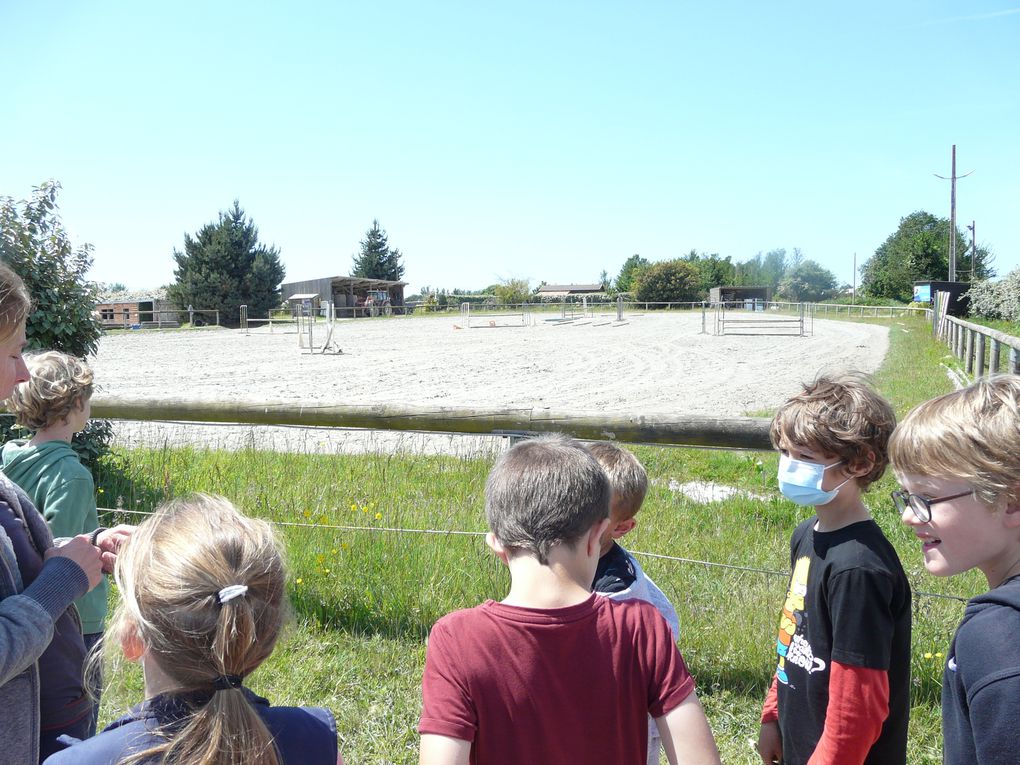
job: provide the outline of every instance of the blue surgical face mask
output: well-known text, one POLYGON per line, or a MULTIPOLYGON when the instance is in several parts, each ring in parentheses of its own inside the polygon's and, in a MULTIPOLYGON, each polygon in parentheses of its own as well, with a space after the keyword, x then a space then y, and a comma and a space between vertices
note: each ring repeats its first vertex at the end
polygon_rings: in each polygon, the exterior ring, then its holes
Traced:
POLYGON ((842 461, 827 465, 793 459, 786 455, 780 455, 778 478, 779 486, 782 494, 796 504, 804 506, 818 506, 827 504, 835 498, 840 488, 852 479, 851 477, 833 489, 828 491, 821 489, 825 471, 830 468, 843 464, 842 461))

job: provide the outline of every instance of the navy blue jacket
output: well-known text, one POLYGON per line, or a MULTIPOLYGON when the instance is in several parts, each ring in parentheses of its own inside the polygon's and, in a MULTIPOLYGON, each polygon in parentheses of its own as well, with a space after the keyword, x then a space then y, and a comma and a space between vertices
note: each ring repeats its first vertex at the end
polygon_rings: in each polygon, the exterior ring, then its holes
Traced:
MULTIPOLYGON (((185 723, 190 709, 188 701, 168 694, 150 699, 135 707, 126 715, 110 724, 103 732, 92 738, 76 743, 44 760, 47 765, 114 765, 129 755, 166 740, 154 732, 158 728, 171 732, 185 723)), ((274 738, 283 765, 335 765, 338 761, 338 746, 335 720, 331 712, 321 707, 272 707, 266 699, 244 689, 246 696, 259 713, 274 738)), ((197 696, 192 696, 189 703, 202 702, 197 696)))
POLYGON ((949 765, 1012 765, 1020 760, 1020 605, 1020 577, 1015 577, 988 592, 969 601, 963 619, 957 629, 944 672, 942 698, 944 745, 944 764, 949 765))

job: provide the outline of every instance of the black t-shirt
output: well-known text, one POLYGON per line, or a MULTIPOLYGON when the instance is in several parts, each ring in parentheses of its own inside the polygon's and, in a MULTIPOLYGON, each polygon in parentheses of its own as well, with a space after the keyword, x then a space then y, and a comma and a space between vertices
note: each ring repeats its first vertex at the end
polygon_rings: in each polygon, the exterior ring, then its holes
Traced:
POLYGON ((637 575, 630 557, 622 547, 614 542, 611 548, 599 558, 593 581, 593 591, 600 593, 615 593, 624 591, 631 587, 635 581, 637 575))
POLYGON ((866 765, 897 765, 905 763, 909 699, 911 604, 910 588, 896 552, 873 520, 859 522, 832 532, 814 532, 815 517, 799 525, 791 538, 791 580, 781 616, 777 644, 777 666, 779 717, 785 765, 806 763, 819 741, 825 724, 831 662, 889 671, 890 711, 877 742, 873 745, 865 761, 866 765))

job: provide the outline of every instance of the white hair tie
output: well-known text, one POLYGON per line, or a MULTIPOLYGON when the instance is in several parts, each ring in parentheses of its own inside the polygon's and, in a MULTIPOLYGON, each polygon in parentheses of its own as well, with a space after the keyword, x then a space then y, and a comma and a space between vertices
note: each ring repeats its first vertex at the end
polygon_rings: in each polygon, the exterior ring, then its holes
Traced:
POLYGON ((218 598, 221 605, 225 604, 234 599, 245 594, 248 590, 248 585, 230 585, 221 589, 218 594, 218 598))

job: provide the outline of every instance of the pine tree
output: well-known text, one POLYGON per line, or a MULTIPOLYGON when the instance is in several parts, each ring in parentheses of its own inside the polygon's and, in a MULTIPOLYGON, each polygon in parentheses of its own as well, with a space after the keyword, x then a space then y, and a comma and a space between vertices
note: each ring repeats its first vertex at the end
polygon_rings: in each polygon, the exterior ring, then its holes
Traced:
POLYGON ((280 294, 279 286, 286 274, 279 257, 279 249, 259 244, 257 228, 235 201, 232 210, 219 213, 219 222, 204 225, 194 237, 186 234, 184 252, 174 250, 176 283, 167 288, 170 298, 181 310, 190 305, 199 310, 218 309, 222 324, 235 325, 239 322, 239 305, 246 304, 252 317, 264 316, 279 304, 280 294))
POLYGON ((373 220, 372 228, 366 232, 366 238, 360 242, 360 253, 353 257, 354 265, 350 275, 359 277, 397 281, 403 276, 404 267, 401 262, 402 254, 398 248, 390 249, 386 231, 380 228, 378 220, 373 220))

